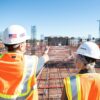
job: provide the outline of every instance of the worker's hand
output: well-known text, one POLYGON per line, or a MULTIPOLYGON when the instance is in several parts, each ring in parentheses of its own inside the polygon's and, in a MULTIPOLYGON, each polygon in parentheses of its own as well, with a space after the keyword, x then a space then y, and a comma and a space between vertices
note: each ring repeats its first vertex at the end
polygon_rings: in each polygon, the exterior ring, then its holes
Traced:
POLYGON ((50 47, 47 46, 44 52, 44 54, 48 54, 49 50, 50 47))

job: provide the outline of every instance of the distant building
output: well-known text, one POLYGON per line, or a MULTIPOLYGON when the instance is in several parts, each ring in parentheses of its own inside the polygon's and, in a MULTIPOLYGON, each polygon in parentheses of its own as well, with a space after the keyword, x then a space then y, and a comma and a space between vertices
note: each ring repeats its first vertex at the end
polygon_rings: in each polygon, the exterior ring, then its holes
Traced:
POLYGON ((36 26, 31 26, 31 45, 32 49, 31 47, 31 53, 34 54, 35 54, 35 50, 36 40, 36 26))
POLYGON ((31 38, 32 40, 36 39, 36 26, 31 26, 31 38))
MULTIPOLYGON (((79 38, 72 37, 68 38, 70 37, 54 37, 48 36, 50 37, 45 37, 45 41, 47 45, 54 46, 59 46, 63 45, 61 46, 68 45, 77 47, 78 46, 83 42, 88 41, 86 38, 82 38, 78 37, 79 38)), ((95 42, 95 38, 93 38, 89 41, 91 41, 95 42)))
POLYGON ((87 41, 87 39, 78 37, 78 38, 71 37, 69 40, 69 44, 70 46, 74 46, 77 47, 78 46, 83 42, 87 41))
POLYGON ((0 42, 2 39, 2 32, 0 32, 0 42))
POLYGON ((78 46, 81 41, 80 40, 75 38, 71 38, 69 42, 69 45, 74 46, 78 46))
POLYGON ((64 45, 68 45, 69 43, 68 44, 69 38, 67 37, 45 37, 45 41, 46 41, 48 45, 59 46, 64 45))
POLYGON ((88 40, 92 40, 92 35, 90 34, 88 34, 88 40))

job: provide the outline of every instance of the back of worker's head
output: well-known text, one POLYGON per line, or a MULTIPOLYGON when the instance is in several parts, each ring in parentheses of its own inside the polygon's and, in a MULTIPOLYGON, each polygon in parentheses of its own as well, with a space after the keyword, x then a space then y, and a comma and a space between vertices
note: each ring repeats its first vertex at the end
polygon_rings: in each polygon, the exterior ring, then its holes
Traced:
POLYGON ((77 51, 77 55, 79 56, 80 61, 81 61, 86 65, 91 64, 95 64, 96 60, 99 59, 100 59, 100 50, 97 44, 93 42, 89 41, 82 43, 79 47, 77 51))
POLYGON ((24 43, 22 42, 26 42, 26 31, 24 27, 19 25, 12 25, 8 27, 4 30, 2 37, 2 40, 6 47, 7 45, 8 49, 11 48, 11 49, 16 48, 20 45, 18 44, 24 43))

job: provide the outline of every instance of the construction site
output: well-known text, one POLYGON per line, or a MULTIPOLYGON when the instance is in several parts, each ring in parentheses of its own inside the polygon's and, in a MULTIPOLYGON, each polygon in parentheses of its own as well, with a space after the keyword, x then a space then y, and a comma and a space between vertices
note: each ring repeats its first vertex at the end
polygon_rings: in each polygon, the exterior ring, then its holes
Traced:
MULTIPOLYGON (((77 74, 77 70, 74 64, 75 58, 75 54, 77 47, 69 46, 48 46, 50 47, 49 50, 48 55, 50 59, 49 60, 41 69, 39 72, 38 76, 37 74, 38 86, 39 96, 39 100, 61 100, 62 93, 63 89, 63 82, 64 78, 69 77, 67 76, 72 76, 76 74, 77 74)), ((95 68, 97 73, 99 73, 100 71, 99 65, 99 61, 98 61, 96 66, 95 68)))
MULTIPOLYGON (((77 69, 74 64, 76 55, 76 51, 80 44, 79 43, 76 47, 76 45, 65 45, 66 44, 66 41, 64 41, 65 43, 64 45, 59 45, 59 40, 57 45, 57 43, 55 43, 51 45, 51 43, 48 44, 50 45, 45 44, 42 40, 39 45, 34 44, 34 42, 27 43, 27 50, 26 54, 34 54, 38 56, 39 57, 41 57, 42 56, 44 51, 45 51, 46 47, 49 47, 48 55, 49 57, 49 61, 44 64, 39 70, 37 74, 38 91, 39 99, 40 100, 61 100, 62 93, 64 85, 63 84, 64 77, 65 78, 69 76, 72 76, 76 74, 77 74, 77 69)), ((95 68, 97 73, 100 73, 100 61, 98 60, 96 65, 95 68)), ((2 53, 6 52, 5 51, 4 47, 3 46, 1 42, 1 47, 3 47, 2 49, 2 53)))

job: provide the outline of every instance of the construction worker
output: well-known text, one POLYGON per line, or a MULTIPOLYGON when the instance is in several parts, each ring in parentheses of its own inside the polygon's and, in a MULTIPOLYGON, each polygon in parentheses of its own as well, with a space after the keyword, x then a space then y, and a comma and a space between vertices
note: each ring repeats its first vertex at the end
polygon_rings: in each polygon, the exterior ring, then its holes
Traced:
MULTIPOLYGON (((26 35, 26 31, 23 26, 17 25, 11 25, 4 30, 2 40, 8 52, 0 56, 0 100, 38 100, 37 82, 36 81, 36 68, 38 64, 38 57, 34 55, 35 56, 25 55, 26 45, 26 39, 27 39, 26 35)), ((44 57, 43 59, 45 59, 44 57)))
POLYGON ((78 74, 74 75, 75 76, 70 76, 64 79, 64 87, 62 95, 62 100, 100 100, 100 74, 95 72, 95 68, 94 70, 95 64, 97 59, 100 59, 100 52, 99 48, 95 43, 91 42, 87 41, 89 42, 83 42, 85 43, 81 44, 76 53, 77 53, 76 59, 75 62, 76 66, 78 70, 78 74))

